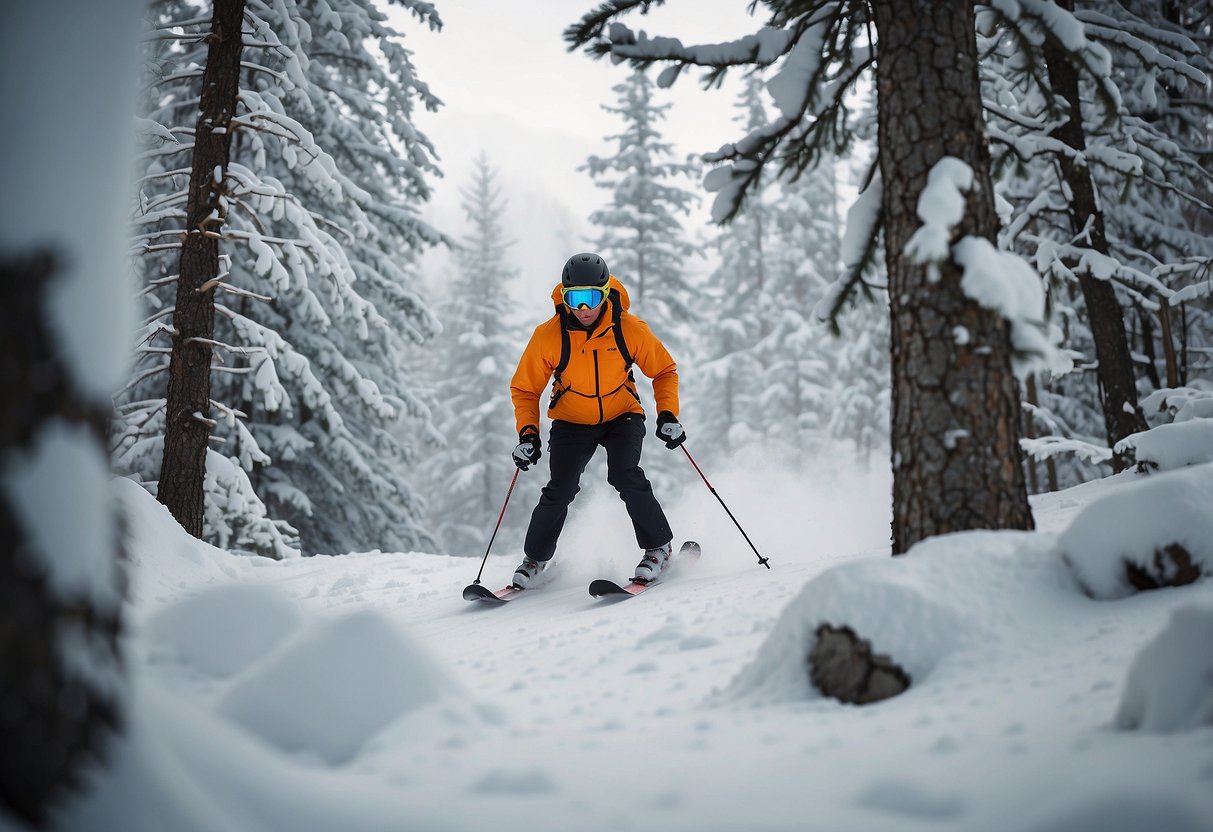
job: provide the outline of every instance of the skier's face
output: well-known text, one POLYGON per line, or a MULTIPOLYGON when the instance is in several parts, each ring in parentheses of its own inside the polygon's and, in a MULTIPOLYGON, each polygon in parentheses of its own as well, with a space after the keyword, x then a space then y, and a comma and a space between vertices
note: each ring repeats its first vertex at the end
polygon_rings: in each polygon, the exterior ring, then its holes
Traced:
POLYGON ((571 310, 573 314, 581 324, 583 326, 590 326, 597 320, 600 315, 605 303, 593 309, 582 308, 571 310))

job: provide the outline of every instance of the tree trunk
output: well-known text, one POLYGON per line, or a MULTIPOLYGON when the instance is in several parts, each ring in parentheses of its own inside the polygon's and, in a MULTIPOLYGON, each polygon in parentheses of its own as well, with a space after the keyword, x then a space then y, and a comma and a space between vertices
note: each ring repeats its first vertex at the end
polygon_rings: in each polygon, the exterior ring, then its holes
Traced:
POLYGON ((1173 388, 1180 386, 1178 367, 1173 337, 1169 302, 1167 298, 1159 297, 1159 316, 1161 327, 1162 342, 1164 355, 1167 386, 1173 388))
MULTIPOLYGON (((1028 488, 1030 494, 1040 494, 1036 460, 1029 456, 1026 461, 1028 478, 1028 488)), ((1025 393, 1027 402, 1034 407, 1038 405, 1038 400, 1035 373, 1027 375, 1025 393)), ((1030 410, 1025 413, 1024 420, 1024 430, 1026 438, 1034 440, 1037 436, 1034 413, 1030 410)))
POLYGON ((182 247, 173 324, 174 330, 167 395, 165 444, 157 496, 190 535, 202 537, 206 456, 212 427, 209 421, 212 349, 214 329, 214 287, 203 287, 219 273, 219 236, 225 211, 219 205, 222 182, 229 160, 231 137, 230 122, 235 113, 239 82, 245 0, 216 0, 203 79, 187 205, 187 232, 182 247))
POLYGON ((1032 529, 1033 523, 1026 492, 1020 437, 1020 400, 1012 371, 1008 322, 969 299, 961 289, 962 269, 952 260, 941 264, 939 282, 928 281, 927 268, 905 255, 906 242, 920 225, 916 203, 932 167, 947 155, 969 164, 975 178, 956 237, 974 235, 993 240, 998 227, 983 128, 976 55, 973 6, 937 0, 873 0, 880 49, 877 69, 878 129, 889 278, 892 371, 893 551, 898 555, 928 536, 979 528, 1032 529), (953 334, 961 326, 971 335, 962 345, 953 334))
MULTIPOLYGON (((121 603, 117 596, 107 609, 84 588, 66 588, 48 579, 47 560, 88 562, 90 572, 122 558, 121 539, 91 539, 85 551, 44 551, 48 540, 35 534, 13 494, 0 487, 0 738, 0 807, 34 826, 43 824, 55 799, 66 789, 80 785, 80 768, 99 755, 105 738, 120 723, 122 663, 119 642, 121 603)), ((0 412, 0 467, 7 475, 14 460, 32 457, 39 441, 51 435, 69 436, 70 461, 75 465, 90 451, 105 458, 107 407, 81 400, 48 325, 47 287, 52 285, 58 268, 53 256, 41 253, 28 259, 0 262, 0 381, 7 400, 0 412)), ((61 462, 51 476, 78 477, 61 462)), ((115 567, 115 594, 121 594, 120 566, 115 567)), ((110 503, 108 494, 87 496, 110 503)), ((66 482, 59 482, 65 493, 75 493, 66 482)), ((64 516, 58 522, 76 522, 64 516)), ((113 277, 96 274, 91 279, 113 277)))
MULTIPOLYGON (((1125 331, 1123 312, 1110 281, 1097 278, 1085 269, 1077 271, 1084 298, 1098 362, 1099 389, 1109 448, 1130 434, 1148 429, 1148 425, 1138 404, 1131 354, 1125 331)), ((1086 232, 1092 249, 1106 256, 1109 252, 1103 215, 1098 206, 1090 170, 1065 154, 1058 154, 1057 158, 1063 178, 1071 193, 1070 212, 1073 234, 1086 232)), ((1077 71, 1063 48, 1052 39, 1045 41, 1043 49, 1050 80, 1056 93, 1065 98, 1069 105, 1068 120, 1051 134, 1069 147, 1081 152, 1086 150, 1077 71)), ((1132 461, 1121 454, 1114 454, 1112 459, 1113 471, 1120 472, 1132 461)), ((1061 0, 1062 7, 1072 10, 1073 0, 1061 0)))

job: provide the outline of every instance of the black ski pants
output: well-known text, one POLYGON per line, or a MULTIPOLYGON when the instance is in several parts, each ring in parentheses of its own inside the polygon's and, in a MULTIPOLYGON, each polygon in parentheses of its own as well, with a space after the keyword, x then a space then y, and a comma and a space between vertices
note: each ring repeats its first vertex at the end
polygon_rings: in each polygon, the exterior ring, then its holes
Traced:
POLYGON ((549 455, 550 477, 533 512, 524 543, 527 558, 542 561, 552 558, 567 515, 568 507, 580 489, 579 482, 584 469, 600 445, 607 451, 608 482, 615 488, 626 505, 640 547, 645 549, 658 547, 671 541, 672 533, 667 520, 639 463, 645 430, 643 414, 629 413, 610 421, 595 425, 587 425, 558 420, 553 421, 549 437, 549 455))

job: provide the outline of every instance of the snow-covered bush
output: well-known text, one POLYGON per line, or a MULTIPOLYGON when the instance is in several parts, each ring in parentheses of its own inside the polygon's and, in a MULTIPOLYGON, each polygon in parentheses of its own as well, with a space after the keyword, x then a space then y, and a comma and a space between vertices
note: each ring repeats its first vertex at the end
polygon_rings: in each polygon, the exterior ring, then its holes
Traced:
POLYGON ((1213 641, 1213 603, 1187 605, 1176 611, 1169 623, 1156 638, 1142 648, 1131 666, 1115 721, 1119 728, 1166 732, 1187 730, 1213 725, 1213 652, 1209 648, 1213 641))
POLYGON ((1213 572, 1213 464, 1203 464, 1129 483, 1084 507, 1058 540, 1059 552, 1087 593, 1097 599, 1118 599, 1141 589, 1190 583, 1213 572))

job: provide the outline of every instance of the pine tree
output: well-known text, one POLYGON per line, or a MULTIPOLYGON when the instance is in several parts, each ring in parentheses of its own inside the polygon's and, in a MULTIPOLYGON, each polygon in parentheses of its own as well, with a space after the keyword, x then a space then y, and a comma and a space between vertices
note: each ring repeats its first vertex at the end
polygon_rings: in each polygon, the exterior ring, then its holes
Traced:
MULTIPOLYGON (((705 390, 688 390, 690 400, 710 402, 710 406, 696 407, 699 418, 696 423, 702 434, 698 444, 711 449, 712 455, 726 455, 762 435, 767 415, 753 405, 761 372, 756 345, 771 330, 766 299, 774 259, 779 258, 782 241, 775 241, 774 207, 767 203, 765 179, 750 193, 745 206, 732 223, 719 229, 713 244, 720 256, 720 266, 708 277, 703 297, 711 299, 702 314, 719 322, 714 326, 697 329, 702 344, 694 351, 706 359, 698 363, 696 376, 705 390)), ((749 76, 737 101, 740 112, 736 119, 748 133, 760 129, 769 122, 763 103, 763 80, 759 74, 749 76)))
POLYGON ((217 227, 222 227, 224 210, 220 203, 222 186, 229 162, 243 46, 244 0, 216 0, 208 39, 209 46, 202 74, 199 111, 190 158, 190 173, 172 319, 170 360, 165 408, 166 418, 158 497, 188 533, 200 538, 203 531, 206 460, 211 433, 211 369, 215 316, 214 289, 220 269, 217 227))
MULTIPOLYGON (((1164 354, 1172 357, 1168 275, 1180 273, 1209 253, 1207 235, 1195 233, 1183 207, 1194 203, 1207 177, 1190 148, 1175 140, 1184 134, 1178 108, 1169 108, 1170 119, 1158 117, 1159 101, 1169 101, 1166 91, 1201 83, 1200 63, 1209 61, 1182 28, 1161 19, 1159 6, 1077 8, 1065 3, 1027 4, 1016 12, 986 10, 981 21, 984 80, 996 165, 1004 171, 1000 190, 1007 200, 1009 223, 1002 239, 1040 262, 1051 279, 1053 302, 1066 326, 1069 347, 1087 358, 1080 373, 1048 379, 1036 405, 1066 397, 1065 413, 1034 409, 1033 423, 1053 432, 1030 444, 1041 455, 1067 448, 1123 468, 1127 460, 1110 451, 1119 439, 1146 426, 1137 402, 1138 381, 1129 348, 1124 309, 1157 308, 1164 354)), ((1155 387, 1160 382, 1153 361, 1143 366, 1155 387)), ((1065 464, 1064 483, 1083 475, 1070 464, 1065 464)), ((1155 354, 1154 337, 1145 336, 1142 353, 1155 354)), ((1141 318, 1143 331, 1154 330, 1151 313, 1141 318)))
MULTIPOLYGON (((439 374, 435 386, 443 417, 439 426, 447 447, 428 461, 434 482, 432 513, 440 539, 449 552, 470 552, 485 544, 486 524, 492 522, 515 468, 509 456, 515 443, 509 385, 518 348, 516 335, 508 325, 509 283, 517 277, 508 260, 511 241, 506 238, 503 225, 507 204, 497 183, 497 172, 483 153, 475 160, 470 186, 462 190, 462 206, 469 229, 459 242, 458 269, 441 312, 445 328, 431 359, 439 374)), ((518 528, 523 513, 514 511, 499 538, 505 544, 518 528)))
MULTIPOLYGON (((893 547, 899 554, 924 537, 969 528, 1032 528, 1019 449, 1019 401, 1012 370, 1013 346, 1039 345, 1029 322, 1038 310, 1002 310, 988 297, 989 308, 967 293, 962 283, 968 264, 990 279, 1006 279, 1027 287, 1026 267, 991 245, 998 226, 983 134, 973 13, 970 7, 938 2, 772 2, 766 31, 731 44, 689 48, 670 38, 649 39, 614 19, 638 5, 630 0, 604 3, 565 32, 569 43, 643 67, 659 60, 671 62, 658 81, 671 84, 685 67, 706 66, 709 84, 734 65, 783 63, 768 85, 781 113, 777 121, 706 158, 723 164, 704 179, 707 188, 718 191, 712 214, 720 222, 735 216, 770 160, 798 173, 846 150, 855 139, 848 120, 850 91, 875 65, 878 98, 879 208, 866 239, 875 244, 877 228, 884 228, 891 317, 894 500, 893 547), (918 199, 929 181, 959 208, 945 215, 918 212, 918 199), (952 58, 945 67, 932 57, 941 49, 952 58), (863 41, 873 23, 879 40, 863 41)), ((864 256, 846 278, 847 287, 859 283, 864 256)))
POLYGON ((761 392, 757 402, 769 440, 783 445, 802 457, 821 448, 828 436, 834 380, 841 369, 832 333, 813 317, 816 306, 825 298, 840 265, 840 236, 834 163, 829 158, 794 181, 781 181, 774 219, 776 226, 775 261, 763 299, 766 330, 759 344, 761 392))
MULTIPOLYGON (((692 293, 688 263, 695 249, 684 235, 678 214, 686 215, 696 198, 693 192, 675 183, 698 170, 695 163, 673 161, 673 146, 663 141, 658 125, 672 105, 654 103, 654 84, 643 72, 637 71, 612 89, 618 94, 618 106, 603 105, 605 111, 618 115, 624 123, 624 131, 607 139, 617 143, 617 153, 610 158, 590 157, 585 166, 596 185, 611 192, 609 204, 591 214, 590 221, 604 229, 595 244, 614 274, 627 285, 634 309, 665 337, 670 339, 678 322, 690 322, 696 317, 689 301, 692 293)), ((676 338, 670 347, 677 350, 676 338)))
MULTIPOLYGON (((310 551, 343 551, 380 545, 406 549, 430 541, 421 521, 422 501, 405 479, 404 469, 422 441, 435 439, 427 403, 402 369, 407 348, 437 332, 436 320, 413 289, 415 252, 443 237, 418 218, 417 205, 430 195, 424 177, 435 172, 432 146, 410 123, 414 105, 436 108, 439 102, 417 78, 408 53, 370 0, 343 0, 303 9, 292 0, 248 0, 245 47, 256 58, 245 62, 232 154, 221 196, 225 271, 219 278, 212 397, 217 445, 207 462, 207 536, 225 547, 284 556, 301 543, 310 551)), ((146 459, 161 439, 159 316, 164 314, 163 285, 176 279, 160 260, 181 219, 175 160, 184 146, 169 142, 189 133, 174 125, 195 94, 189 65, 197 62, 198 40, 189 22, 194 7, 170 0, 154 7, 163 31, 175 37, 153 55, 158 76, 145 113, 168 141, 150 154, 137 221, 146 228, 140 261, 147 280, 148 322, 140 367, 120 403, 125 418, 118 442, 126 468, 153 482, 158 474, 146 459)), ((440 26, 430 4, 407 3, 421 23, 440 26)))

